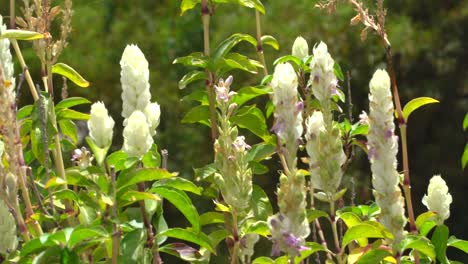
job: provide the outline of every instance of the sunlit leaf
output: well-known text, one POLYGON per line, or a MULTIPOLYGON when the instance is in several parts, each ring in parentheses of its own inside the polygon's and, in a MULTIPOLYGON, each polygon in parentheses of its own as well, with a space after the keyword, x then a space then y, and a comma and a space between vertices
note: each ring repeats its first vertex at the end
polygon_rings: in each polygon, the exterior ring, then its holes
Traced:
POLYGON ((297 264, 303 263, 303 260, 310 256, 316 252, 321 251, 328 251, 325 247, 315 242, 306 242, 305 247, 307 247, 307 249, 301 251, 301 252, 300 256, 294 258, 294 263, 297 264))
POLYGON ((247 106, 240 109, 235 115, 231 117, 231 121, 235 124, 242 128, 247 129, 265 141, 270 141, 271 137, 268 131, 265 118, 261 110, 254 106, 247 106))
POLYGON ((343 248, 347 245, 354 240, 356 240, 366 238, 385 238, 385 236, 382 229, 379 228, 368 223, 362 223, 355 225, 348 229, 345 234, 342 240, 342 246, 343 248))
POLYGON ((449 230, 447 226, 442 224, 442 225, 437 226, 431 238, 431 241, 435 248, 436 255, 438 260, 442 263, 444 264, 448 264, 450 262, 449 261, 446 255, 447 243, 449 235, 449 230))
POLYGON ((175 178, 163 179, 155 182, 152 187, 163 186, 168 186, 182 191, 194 193, 193 194, 201 195, 202 189, 202 187, 199 187, 193 183, 193 182, 183 178, 179 177, 173 177, 175 178))
POLYGON ((344 76, 341 68, 339 64, 335 62, 334 65, 334 73, 337 78, 341 81, 344 81, 344 76))
POLYGON ((361 256, 356 263, 357 264, 379 263, 381 263, 381 261, 387 257, 392 256, 392 253, 387 250, 381 249, 372 249, 368 251, 361 256))
POLYGON ((1 32, 0 39, 4 39, 9 38, 7 39, 26 40, 36 40, 45 38, 48 34, 31 31, 25 30, 12 29, 8 29, 6 30, 2 30, 1 32))
POLYGON ((90 116, 89 114, 82 113, 71 109, 65 108, 57 111, 57 120, 67 119, 76 120, 85 120, 85 121, 89 120, 90 116))
POLYGON ((224 223, 224 214, 217 212, 208 212, 201 215, 200 216, 200 225, 202 226, 210 224, 224 223))
POLYGON ((262 220, 266 221, 268 217, 272 215, 273 211, 272 206, 268 197, 263 189, 259 186, 254 184, 253 189, 251 201, 251 208, 254 214, 256 220, 262 220))
POLYGON ((269 35, 265 35, 261 37, 261 41, 263 45, 268 45, 272 47, 276 50, 279 50, 279 44, 278 42, 273 36, 269 35))
POLYGON ((403 240, 401 244, 402 246, 402 250, 411 249, 417 250, 421 252, 433 260, 437 259, 436 258, 436 254, 435 249, 430 240, 425 237, 421 236, 411 235, 407 235, 403 240))
POLYGON ((157 186, 150 189, 149 192, 154 193, 162 197, 167 200, 177 208, 187 219, 192 225, 195 230, 200 230, 200 219, 199 215, 190 198, 182 191, 166 186, 157 186))
POLYGON ((217 59, 226 56, 231 50, 231 49, 239 43, 243 41, 249 42, 251 44, 256 48, 257 44, 257 42, 255 38, 247 34, 243 34, 237 33, 232 35, 218 45, 213 54, 213 57, 217 59))
POLYGON ((199 231, 197 231, 190 229, 175 228, 171 228, 160 233, 156 236, 165 236, 183 240, 197 244, 209 250, 211 253, 216 254, 216 253, 213 247, 212 247, 210 238, 203 233, 199 231))
POLYGON ((236 94, 231 98, 232 102, 237 104, 238 108, 239 107, 250 100, 260 96, 268 94, 272 91, 271 87, 267 86, 261 88, 253 87, 244 87, 238 90, 236 94))
POLYGON ((181 122, 184 123, 198 123, 196 122, 203 124, 207 126, 210 126, 210 120, 209 122, 210 117, 210 113, 209 106, 205 105, 201 105, 199 106, 193 107, 183 118, 181 122))
POLYGON ((168 178, 174 177, 175 175, 170 173, 164 169, 148 169, 140 169, 131 171, 131 172, 124 175, 120 175, 117 179, 116 185, 118 190, 122 189, 122 188, 142 182, 149 181, 153 181, 168 178))
POLYGON ((467 254, 468 254, 468 241, 460 239, 455 238, 457 237, 451 236, 448 240, 447 245, 453 247, 457 248, 463 251, 467 254))
POLYGON ((187 85, 195 81, 200 80, 204 80, 208 78, 206 72, 198 71, 191 71, 182 77, 182 78, 179 82, 179 89, 185 89, 187 85))
POLYGON ((406 120, 407 121, 411 113, 422 106, 429 104, 435 103, 439 103, 439 101, 435 99, 428 97, 420 97, 412 100, 405 105, 403 109, 403 114, 404 120, 406 120))
POLYGON ((65 77, 80 87, 85 88, 89 87, 90 83, 81 76, 78 72, 68 65, 63 63, 57 63, 52 66, 52 73, 61 75, 65 77))

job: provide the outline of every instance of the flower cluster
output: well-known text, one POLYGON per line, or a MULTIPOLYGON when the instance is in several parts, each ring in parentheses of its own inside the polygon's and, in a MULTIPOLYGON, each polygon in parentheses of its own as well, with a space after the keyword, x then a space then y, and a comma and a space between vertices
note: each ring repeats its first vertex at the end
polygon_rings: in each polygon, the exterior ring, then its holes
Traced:
POLYGON ((123 107, 122 116, 125 118, 124 123, 124 144, 123 149, 128 155, 136 157, 141 157, 150 149, 153 142, 152 136, 156 135, 156 130, 160 121, 160 108, 159 104, 150 102, 151 98, 149 79, 149 75, 148 62, 140 49, 135 45, 128 45, 125 49, 120 62, 121 68, 121 78, 123 107))
POLYGON ((309 48, 306 40, 302 37, 297 37, 293 45, 292 50, 292 55, 302 60, 304 58, 308 56, 309 54, 309 48))
POLYGON ((276 256, 280 255, 281 250, 285 252, 291 256, 300 256, 301 251, 309 249, 305 245, 305 238, 309 235, 309 231, 303 228, 304 226, 308 226, 307 219, 304 219, 304 223, 298 226, 292 222, 289 218, 280 213, 273 216, 268 219, 268 224, 271 231, 271 239, 273 243, 272 251, 272 255, 276 256))
MULTIPOLYGON (((310 64, 311 72, 311 76, 312 90, 313 94, 321 103, 323 108, 327 108, 328 103, 337 86, 337 81, 336 77, 334 73, 334 61, 329 52, 327 46, 324 42, 320 42, 318 45, 313 48, 313 57, 310 64)), ((330 111, 330 109, 322 109, 325 111, 330 111)))
POLYGON ((291 64, 287 63, 280 63, 275 68, 271 85, 273 89, 273 103, 275 106, 275 113, 274 111, 275 121, 274 130, 277 135, 287 147, 289 152, 286 156, 290 157, 295 157, 299 138, 301 137, 303 132, 302 119, 303 102, 298 102, 298 94, 297 90, 298 82, 297 76, 295 71, 291 64))
POLYGON ((306 125, 307 129, 306 134, 306 141, 307 139, 306 149, 309 156, 309 160, 311 180, 314 187, 324 191, 331 201, 340 184, 343 173, 341 167, 346 160, 346 156, 343 150, 339 127, 333 126, 330 131, 325 127, 323 115, 321 111, 316 111, 306 120, 306 125))
POLYGON ((436 175, 431 178, 428 188, 427 195, 424 195, 422 202, 429 210, 437 214, 435 218, 438 224, 443 224, 444 221, 449 218, 450 214, 450 205, 452 202, 452 197, 448 190, 446 183, 440 175, 436 175))
POLYGON ((10 211, 3 200, 0 199, 0 233, 2 234, 0 237, 0 255, 5 255, 15 250, 18 244, 18 241, 16 233, 17 232, 15 220, 10 211))
POLYGON ((398 138, 394 134, 394 110, 391 91, 390 90, 390 78, 385 70, 377 70, 374 74, 370 82, 370 93, 369 97, 370 105, 370 112, 368 118, 369 127, 368 140, 369 157, 371 164, 372 180, 376 202, 381 209, 380 222, 389 230, 393 233, 395 241, 395 245, 402 240, 405 234, 404 228, 406 221, 404 206, 404 202, 399 185, 399 175, 396 169, 397 167, 398 138))
POLYGON ((232 75, 225 80, 221 79, 215 87, 217 96, 217 104, 220 111, 219 118, 219 136, 214 143, 215 155, 215 165, 219 173, 215 173, 215 181, 221 191, 224 201, 234 209, 238 213, 244 212, 249 206, 250 200, 252 193, 252 173, 249 167, 247 157, 247 152, 250 147, 245 141, 244 137, 238 135, 238 131, 236 127, 231 125, 229 118, 231 110, 235 104, 230 104, 230 98, 235 93, 229 90, 232 83, 232 75))
POLYGON ((114 120, 108 115, 108 111, 105 106, 102 102, 98 102, 91 105, 90 118, 87 124, 88 124, 89 134, 90 137, 98 147, 102 148, 106 148, 110 146, 112 142, 114 124, 115 124, 114 120))

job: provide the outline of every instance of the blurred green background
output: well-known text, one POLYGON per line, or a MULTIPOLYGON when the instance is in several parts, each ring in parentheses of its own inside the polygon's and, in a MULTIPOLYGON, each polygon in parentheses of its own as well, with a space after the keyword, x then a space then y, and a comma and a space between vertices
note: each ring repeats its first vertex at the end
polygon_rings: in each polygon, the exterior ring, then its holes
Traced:
MULTIPOLYGON (((171 64, 176 57, 203 50, 200 12, 198 8, 180 16, 179 11, 180 0, 137 0, 127 1, 105 0, 74 0, 73 30, 69 46, 58 60, 72 66, 93 84, 88 90, 69 84, 69 96, 84 96, 93 101, 104 101, 118 125, 114 142, 114 149, 121 148, 121 117, 120 56, 127 44, 136 43, 145 54, 150 64, 150 80, 153 99, 161 105, 161 120, 156 141, 159 146, 169 151, 169 168, 173 171, 178 171, 186 178, 193 179, 193 169, 211 162, 213 158, 209 129, 201 125, 181 124, 180 120, 193 104, 180 99, 192 90, 203 85, 199 83, 182 90, 178 90, 178 81, 188 70, 182 66, 171 64)), ((468 188, 468 173, 461 169, 460 160, 468 135, 462 128, 463 117, 468 110, 468 37, 465 33, 468 28, 468 1, 447 0, 443 1, 394 0, 385 2, 388 9, 387 30, 392 44, 401 100, 404 104, 415 97, 428 96, 438 99, 441 103, 425 107, 411 115, 408 128, 410 167, 416 215, 426 211, 420 201, 426 190, 429 179, 435 174, 441 174, 449 186, 454 201, 451 207, 451 216, 446 223, 457 237, 468 239, 468 207, 466 192, 468 188)), ((356 119, 361 110, 368 110, 368 83, 375 69, 385 66, 384 50, 375 36, 370 34, 364 43, 360 39, 361 26, 350 26, 349 21, 354 15, 354 11, 343 2, 332 16, 315 8, 316 0, 265 0, 266 16, 262 17, 263 34, 273 35, 280 43, 280 51, 265 47, 265 57, 271 73, 274 59, 290 52, 294 39, 301 34, 308 42, 310 47, 321 40, 327 43, 331 54, 345 72, 350 70, 353 104, 353 113, 356 119)), ((228 5, 218 5, 211 22, 211 46, 215 45, 235 32, 255 34, 255 12, 251 9, 228 5)), ((351 178, 355 181, 360 202, 366 203, 371 197, 369 164, 366 157, 360 150, 356 150, 356 158, 345 177, 343 185, 351 189, 351 178)), ((269 174, 256 176, 255 181, 267 190, 273 202, 278 175, 278 161, 274 159, 267 164, 272 166, 269 174)), ((263 76, 234 72, 234 89, 249 85, 257 85, 263 76)), ((32 72, 38 83, 38 60, 29 45, 23 43, 23 51, 32 72)), ((246 45, 241 45, 236 49, 256 59, 255 49, 246 45)), ((181 223, 178 213, 171 213, 166 217, 170 226, 181 223)), ((468 263, 468 257, 449 250, 449 257, 468 263)), ((1 0, 0 13, 8 14, 7 0, 1 0)), ((31 99, 24 88, 22 101, 27 104, 31 99)), ((248 134, 248 143, 253 144, 260 141, 255 137, 248 134)), ((55 88, 61 88, 61 78, 57 78, 55 88)), ((366 1, 370 8, 374 8, 374 1, 366 1)), ((204 201, 204 208, 211 201, 204 201)))

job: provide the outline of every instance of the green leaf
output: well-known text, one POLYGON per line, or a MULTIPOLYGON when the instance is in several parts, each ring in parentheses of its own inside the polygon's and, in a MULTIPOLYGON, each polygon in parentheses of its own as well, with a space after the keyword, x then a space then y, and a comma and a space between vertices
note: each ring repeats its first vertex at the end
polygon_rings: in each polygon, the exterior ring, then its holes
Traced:
POLYGON ((200 52, 194 52, 187 56, 176 58, 173 62, 173 64, 181 64, 186 66, 190 66, 202 68, 206 68, 208 64, 207 61, 206 57, 200 52))
POLYGON ((403 114, 404 120, 406 120, 407 121, 411 113, 422 106, 429 104, 435 103, 439 103, 439 101, 435 99, 428 97, 420 97, 412 100, 405 105, 403 109, 403 114))
POLYGON ((366 124, 361 124, 357 123, 352 126, 350 136, 353 137, 357 136, 358 135, 367 135, 368 133, 368 125, 366 124))
POLYGON ((150 189, 149 192, 157 194, 161 196, 175 206, 187 219, 192 225, 195 230, 198 231, 200 230, 200 218, 198 213, 191 200, 184 192, 170 187, 164 186, 157 186, 150 189))
POLYGON ((175 256, 181 259, 190 263, 197 263, 204 260, 204 256, 197 250, 183 243, 171 243, 173 244, 168 244, 163 246, 158 249, 159 252, 161 252, 175 256))
POLYGON ((276 262, 270 258, 266 257, 259 257, 254 260, 253 260, 252 264, 273 264, 276 262))
POLYGON ((402 248, 402 252, 403 251, 407 249, 413 249, 421 252, 433 260, 437 259, 436 258, 436 254, 435 249, 430 240, 425 237, 421 236, 411 235, 407 235, 401 243, 402 248))
POLYGON ((55 107, 56 110, 73 107, 79 105, 87 104, 91 104, 91 100, 90 102, 88 99, 81 97, 70 97, 68 98, 67 98, 58 103, 55 107))
POLYGON ((328 251, 325 247, 315 242, 306 242, 305 246, 309 249, 302 250, 299 257, 295 257, 294 259, 294 263, 296 264, 300 264, 304 260, 316 252, 321 251, 328 251))
POLYGON ((468 111, 465 115, 463 122, 463 130, 467 130, 468 128, 468 111))
POLYGON ((339 64, 335 62, 334 65, 334 73, 337 78, 341 81, 344 81, 344 76, 341 68, 339 64))
POLYGON ((0 39, 4 39, 9 38, 7 39, 26 40, 35 40, 42 39, 46 37, 46 33, 41 33, 32 31, 24 30, 10 29, 5 30, 1 31, 0 39))
POLYGON ((216 254, 216 253, 213 247, 212 247, 210 238, 203 233, 199 231, 197 231, 190 229, 175 228, 171 228, 160 233, 156 236, 165 236, 183 240, 194 243, 209 250, 211 253, 216 254))
POLYGON ((87 136, 85 139, 88 145, 92 151, 96 160, 97 164, 100 166, 102 166, 105 159, 110 146, 111 146, 111 141, 109 145, 103 148, 97 146, 91 137, 87 136))
POLYGON ((379 263, 381 263, 381 261, 387 257, 392 256, 392 255, 388 250, 378 249, 371 249, 361 256, 356 263, 357 264, 379 263))
POLYGON ((147 239, 146 236, 146 230, 142 229, 135 229, 124 236, 120 244, 121 254, 118 259, 119 263, 125 264, 126 263, 140 263, 144 258, 144 251, 145 243, 147 239))
POLYGON ((156 144, 153 144, 148 152, 143 156, 142 161, 143 164, 145 168, 159 168, 161 164, 161 156, 158 150, 158 148, 156 144))
POLYGON ((433 211, 429 211, 419 215, 416 219, 415 223, 416 227, 418 230, 422 227, 425 222, 430 221, 431 221, 436 214, 437 213, 431 212, 433 211))
POLYGON ((224 214, 216 212, 208 212, 201 215, 200 216, 200 225, 203 226, 210 224, 224 223, 224 214))
POLYGON ((32 112, 34 107, 33 105, 27 105, 18 110, 17 115, 17 120, 23 119, 31 115, 32 112))
POLYGON ((203 124, 207 126, 210 126, 210 120, 209 122, 210 117, 210 113, 209 106, 205 105, 201 105, 194 107, 189 110, 189 111, 183 118, 181 122, 184 123, 198 123, 196 122, 203 124))
POLYGON ((81 76, 78 72, 68 65, 63 63, 57 63, 52 66, 52 73, 61 75, 65 77, 80 87, 85 88, 89 87, 90 83, 81 76))
POLYGON ((130 190, 118 196, 119 200, 118 204, 120 208, 121 207, 124 207, 134 203, 138 201, 146 200, 150 200, 159 201, 162 199, 160 197, 154 194, 146 192, 142 192, 130 190))
POLYGON ((292 55, 285 55, 287 56, 283 56, 275 60, 273 64, 276 65, 280 63, 291 62, 293 62, 295 65, 300 66, 302 62, 301 61, 300 59, 292 55))
MULTIPOLYGON (((265 14, 265 9, 263 5, 260 0, 235 0, 232 2, 236 2, 241 5, 250 8, 254 8, 263 14, 265 14)), ((226 0, 221 0, 221 2, 224 1, 226 0)), ((216 2, 217 2, 217 0, 213 0, 216 2)))
POLYGON ((183 178, 179 177, 173 177, 175 178, 163 179, 155 182, 152 187, 163 186, 168 186, 182 191, 189 192, 199 195, 201 195, 202 189, 203 188, 196 186, 193 182, 183 178))
POLYGON ((185 12, 192 9, 199 3, 200 3, 200 0, 182 0, 182 2, 180 6, 180 11, 181 11, 180 15, 182 16, 185 12))
POLYGON ((268 197, 264 191, 260 186, 254 184, 253 187, 251 202, 251 206, 250 206, 254 214, 255 218, 255 219, 260 220, 266 221, 269 216, 273 214, 273 211, 272 206, 268 197))
POLYGON ((214 231, 208 235, 211 241, 211 245, 215 248, 221 241, 226 240, 224 239, 228 237, 232 234, 227 230, 225 229, 222 229, 214 231))
POLYGON ((243 41, 246 41, 253 45, 256 49, 257 43, 257 42, 255 38, 247 34, 243 34, 237 33, 232 35, 218 45, 213 54, 213 58, 217 59, 223 57, 225 57, 232 49, 234 47, 238 44, 243 41))
POLYGON ((212 163, 210 164, 208 164, 201 168, 196 168, 194 169, 195 179, 197 181, 205 180, 215 174, 217 170, 214 164, 212 163))
POLYGON ((249 151, 248 150, 247 159, 249 161, 255 161, 259 162, 269 158, 276 152, 276 146, 272 144, 262 143, 258 143, 260 144, 253 145, 249 151))
POLYGON ((207 72, 197 71, 191 71, 182 77, 182 78, 179 82, 179 89, 185 89, 187 85, 195 81, 200 80, 206 80, 208 77, 206 73, 207 72))
POLYGON ((68 242, 68 246, 69 248, 73 248, 80 243, 87 240, 106 237, 109 235, 106 230, 102 227, 100 226, 96 226, 98 227, 92 227, 88 228, 82 227, 74 229, 72 233, 68 242))
POLYGON ((268 131, 265 118, 261 110, 255 106, 247 106, 243 107, 236 112, 236 114, 231 117, 231 121, 235 124, 242 128, 247 129, 265 141, 270 141, 271 137, 268 131))
POLYGON ((356 225, 355 225, 348 229, 345 234, 342 240, 342 248, 346 247, 349 243, 355 240, 366 238, 385 238, 385 236, 383 230, 375 226, 368 223, 361 223, 356 225))
POLYGON ((207 92, 206 89, 202 88, 204 89, 197 89, 191 93, 187 95, 182 98, 182 101, 196 101, 201 103, 201 105, 209 105, 207 92))
POLYGON ((120 175, 117 179, 116 186, 118 191, 122 189, 122 188, 142 182, 151 181, 174 177, 175 175, 170 173, 164 169, 137 169, 139 170, 134 170, 124 175, 120 175))
POLYGON ((251 170, 252 174, 258 174, 260 175, 268 173, 269 170, 268 167, 256 161, 249 161, 248 163, 249 167, 251 170))
POLYGON ((270 230, 266 221, 259 221, 251 223, 250 223, 244 231, 247 234, 257 234, 262 236, 266 238, 270 235, 270 230))
POLYGON ((442 263, 444 264, 448 264, 450 262, 449 261, 446 255, 447 243, 449 234, 449 230, 447 226, 442 224, 442 225, 437 226, 431 238, 431 241, 435 248, 436 255, 438 260, 442 263))
POLYGON ((253 87, 244 87, 238 90, 236 94, 231 98, 232 102, 237 104, 238 108, 239 107, 245 103, 259 96, 265 95, 271 93, 272 91, 271 87, 267 86, 265 86, 261 88, 253 87))
POLYGON ((273 36, 269 35, 265 35, 261 37, 261 41, 263 45, 268 45, 272 47, 276 50, 279 50, 279 44, 278 42, 273 36))
POLYGON ((462 155, 461 161, 462 169, 466 169, 465 168, 468 164, 468 142, 465 146, 464 151, 462 155))
POLYGON ((260 62, 250 59, 246 56, 238 53, 229 53, 224 57, 216 59, 215 66, 220 74, 217 75, 221 75, 234 69, 239 69, 250 73, 257 74, 257 68, 261 68, 264 66, 260 62))
POLYGON ((85 120, 85 121, 89 120, 90 116, 89 114, 82 113, 75 110, 74 110, 66 108, 58 110, 57 115, 57 120, 69 119, 74 120, 85 120))
POLYGON ((77 131, 77 127, 73 121, 64 119, 65 120, 62 120, 58 121, 58 124, 62 133, 62 135, 69 138, 74 145, 76 145, 78 141, 77 131))
POLYGON ((112 153, 107 157, 107 161, 109 168, 112 166, 114 166, 116 172, 117 172, 125 168, 124 164, 126 159, 128 158, 128 155, 124 152, 120 150, 112 153))
POLYGON ((326 217, 324 218, 330 219, 328 213, 327 213, 324 211, 313 209, 315 210, 308 209, 306 210, 307 214, 307 219, 309 223, 310 223, 321 217, 326 217))
POLYGON ((467 254, 468 254, 468 241, 464 240, 458 239, 454 236, 451 236, 448 240, 447 245, 453 247, 457 248, 463 251, 467 254))

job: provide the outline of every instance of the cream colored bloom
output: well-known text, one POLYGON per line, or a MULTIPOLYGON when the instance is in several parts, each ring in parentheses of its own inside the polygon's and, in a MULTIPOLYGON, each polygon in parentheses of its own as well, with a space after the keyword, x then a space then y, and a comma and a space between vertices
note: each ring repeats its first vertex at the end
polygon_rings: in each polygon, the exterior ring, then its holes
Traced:
POLYGON ((369 97, 370 105, 370 112, 368 118, 369 126, 368 139, 369 159, 371 163, 372 180, 376 202, 381 209, 380 222, 388 229, 392 232, 395 238, 395 243, 398 243, 405 235, 404 227, 406 223, 404 204, 404 200, 399 187, 399 175, 397 171, 397 161, 396 157, 398 150, 398 138, 394 134, 394 110, 391 91, 390 90, 390 80, 386 70, 377 70, 370 82, 370 93, 369 97))
POLYGON ((296 142, 301 136, 303 131, 302 122, 302 110, 303 106, 302 102, 298 102, 298 94, 297 89, 298 81, 296 73, 293 67, 288 63, 281 63, 276 66, 271 84, 273 89, 273 102, 275 106, 275 113, 276 121, 274 129, 277 135, 287 144, 296 144, 296 142))
POLYGON ((146 116, 151 136, 154 136, 156 133, 156 129, 158 126, 160 122, 160 116, 161 114, 160 109, 160 105, 155 102, 154 103, 150 103, 145 107, 144 112, 145 116, 146 116))
POLYGON ((437 213, 436 219, 438 224, 443 224, 444 221, 449 218, 450 214, 450 205, 452 202, 452 197, 448 190, 446 183, 440 175, 436 175, 431 178, 428 188, 427 196, 425 194, 421 202, 431 211, 437 213))
POLYGON ((136 109, 128 119, 127 125, 125 127, 123 132, 124 142, 123 147, 123 151, 127 153, 130 157, 141 157, 148 152, 151 147, 153 143, 153 139, 151 136, 146 116, 140 111, 136 109))
POLYGON ((18 244, 17 233, 16 235, 17 230, 15 220, 3 200, 0 200, 0 255, 5 255, 9 252, 15 250, 18 244))
MULTIPOLYGON (((15 87, 14 68, 12 57, 10 50, 10 43, 9 39, 5 38, 6 39, 0 39, 0 67, 3 69, 4 79, 6 82, 10 82, 8 87, 15 87)), ((3 19, 1 15, 0 16, 0 36, 2 31, 6 30, 7 28, 5 24, 3 24, 3 19)))
POLYGON ((292 55, 302 60, 304 58, 307 56, 308 56, 309 50, 309 48, 307 42, 303 37, 299 36, 300 37, 297 37, 293 45, 292 50, 292 55))
POLYGON ((309 160, 311 179, 315 188, 323 191, 332 199, 333 196, 337 191, 341 181, 343 173, 341 167, 346 160, 346 156, 343 150, 339 128, 335 124, 329 131, 325 126, 322 112, 316 111, 307 119, 306 124, 307 129, 305 138, 307 139, 306 149, 309 156, 309 160))
POLYGON ((127 45, 124 51, 120 62, 121 68, 121 83, 123 91, 121 96, 123 101, 123 107, 122 116, 127 119, 136 110, 144 111, 146 107, 150 102, 151 96, 150 92, 149 75, 148 62, 140 49, 135 45, 127 45))
POLYGON ((336 89, 337 80, 334 74, 334 61, 329 52, 327 46, 324 42, 320 42, 313 50, 313 57, 310 64, 311 71, 312 91, 314 95, 321 103, 326 102, 331 99, 333 89, 336 89))
POLYGON ((108 111, 105 106, 102 102, 96 102, 91 106, 90 117, 87 123, 88 124, 89 134, 91 138, 97 146, 101 148, 105 148, 110 146, 112 142, 113 132, 114 125, 115 123, 111 116, 108 115, 108 111))

